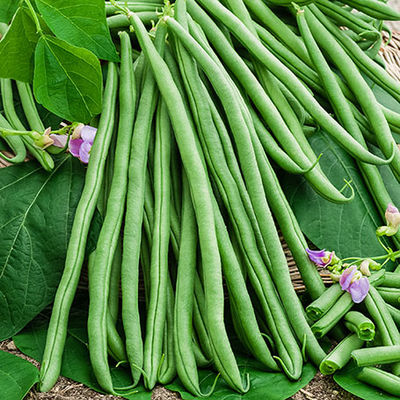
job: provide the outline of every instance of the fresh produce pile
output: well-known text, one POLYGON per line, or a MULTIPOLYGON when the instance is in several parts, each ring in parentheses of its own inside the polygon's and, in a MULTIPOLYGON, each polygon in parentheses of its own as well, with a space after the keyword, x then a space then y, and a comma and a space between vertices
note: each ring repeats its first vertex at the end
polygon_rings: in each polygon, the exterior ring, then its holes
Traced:
MULTIPOLYGON (((400 216, 394 195, 400 175, 400 114, 382 103, 382 93, 400 103, 400 84, 388 75, 381 60, 382 31, 391 31, 382 21, 400 19, 400 15, 380 0, 303 1, 263 0, 177 0, 173 3, 145 0, 123 2, 79 1, 24 0, 19 4, 12 2, 0 14, 3 23, 0 55, 13 62, 0 64, 1 92, 4 114, 0 116, 0 134, 15 155, 0 154, 8 161, 17 165, 0 175, 0 191, 18 183, 18 168, 27 176, 36 174, 39 168, 22 164, 28 153, 40 163, 44 183, 28 208, 10 248, 0 254, 4 269, 13 263, 19 242, 29 240, 29 226, 45 230, 46 213, 24 225, 34 203, 49 180, 71 165, 71 169, 87 164, 84 181, 76 185, 80 200, 70 200, 63 222, 68 233, 64 267, 54 296, 54 289, 42 307, 2 339, 14 335, 54 299, 41 364, 39 386, 43 392, 51 389, 61 373, 69 320, 83 265, 88 263, 89 305, 87 321, 87 342, 91 367, 101 391, 130 398, 141 384, 149 391, 158 383, 168 385, 177 377, 188 397, 217 396, 218 390, 252 394, 254 377, 239 367, 239 360, 254 358, 257 368, 300 383, 307 359, 325 375, 342 370, 377 395, 400 396, 400 269, 395 267, 400 254, 400 216), (312 250, 289 200, 288 176, 292 175, 326 203, 347 206, 359 195, 359 183, 346 176, 334 177, 323 165, 325 155, 315 150, 316 137, 332 144, 344 162, 360 173, 382 221, 376 223, 376 241, 384 254, 337 254, 333 251, 312 250), (279 232, 289 246, 308 293, 300 299, 293 287, 279 232), (130 384, 121 386, 115 381, 115 369, 129 371, 130 384), (316 266, 328 268, 334 283, 326 289, 316 266), (201 368, 218 372, 204 388, 201 368), (48 128, 46 113, 63 125, 48 128), (338 344, 327 354, 332 343, 338 344)), ((35 243, 43 253, 44 241, 35 243)))

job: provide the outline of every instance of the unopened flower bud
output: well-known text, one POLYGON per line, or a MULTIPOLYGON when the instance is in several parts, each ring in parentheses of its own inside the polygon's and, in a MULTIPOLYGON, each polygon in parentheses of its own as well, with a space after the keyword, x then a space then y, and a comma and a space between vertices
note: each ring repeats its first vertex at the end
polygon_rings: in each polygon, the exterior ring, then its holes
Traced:
POLYGON ((367 259, 362 261, 359 267, 360 272, 365 276, 371 276, 371 273, 369 268, 370 262, 371 261, 367 259))

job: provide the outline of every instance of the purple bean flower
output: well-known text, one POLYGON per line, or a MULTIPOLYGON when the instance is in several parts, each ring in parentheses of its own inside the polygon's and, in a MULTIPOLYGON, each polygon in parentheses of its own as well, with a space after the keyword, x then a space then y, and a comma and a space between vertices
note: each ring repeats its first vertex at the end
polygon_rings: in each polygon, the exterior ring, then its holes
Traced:
POLYGON ((339 282, 343 290, 347 291, 351 296, 354 303, 360 303, 364 300, 368 293, 369 289, 369 280, 359 271, 355 265, 348 268, 343 272, 339 282))
MULTIPOLYGON (((79 158, 82 162, 88 164, 90 156, 90 151, 93 144, 97 129, 88 125, 79 124, 75 129, 68 143, 68 149, 71 154, 75 157, 79 158)), ((65 147, 67 142, 67 135, 50 135, 54 141, 54 145, 58 147, 65 147)))
POLYGON ((334 256, 334 252, 329 252, 324 250, 326 249, 320 250, 311 250, 307 248, 306 251, 311 261, 315 263, 316 265, 324 267, 330 264, 334 256))

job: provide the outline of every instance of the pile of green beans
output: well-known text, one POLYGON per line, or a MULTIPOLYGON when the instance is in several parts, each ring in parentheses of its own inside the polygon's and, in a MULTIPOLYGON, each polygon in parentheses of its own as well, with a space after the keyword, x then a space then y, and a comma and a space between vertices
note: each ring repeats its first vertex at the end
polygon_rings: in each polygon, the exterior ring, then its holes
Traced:
MULTIPOLYGON (((179 0, 164 4, 159 0, 106 1, 107 23, 120 54, 120 64, 104 63, 104 103, 86 174, 85 183, 72 228, 64 270, 53 305, 40 374, 40 390, 49 391, 60 374, 70 311, 84 262, 88 232, 96 207, 104 219, 95 251, 88 256, 89 286, 88 345, 92 368, 101 389, 114 395, 129 395, 142 380, 148 391, 177 377, 189 392, 199 397, 212 395, 203 391, 198 369, 211 366, 231 389, 242 394, 250 390, 250 377, 238 367, 235 341, 267 371, 281 372, 294 381, 301 378, 305 360, 309 360, 326 375, 344 367, 352 358, 364 368, 359 378, 392 393, 398 393, 400 370, 400 273, 380 271, 369 277, 371 289, 362 305, 356 305, 337 283, 327 289, 305 250, 309 247, 280 182, 279 170, 298 175, 328 202, 349 203, 355 196, 348 176, 343 176, 344 187, 336 187, 329 179, 308 139, 322 129, 354 159, 384 221, 385 208, 393 202, 382 178, 379 165, 389 165, 395 177, 400 179, 400 151, 391 132, 400 131, 400 115, 383 107, 367 83, 365 76, 400 100, 400 84, 389 77, 376 56, 382 41, 383 19, 396 19, 400 16, 379 0, 308 1, 216 0, 179 0), (285 239, 301 274, 309 296, 303 305, 293 287, 280 235, 285 239), (132 382, 128 387, 116 387, 110 370, 112 362, 130 371, 132 382), (326 336, 337 339, 338 345, 327 355, 318 340, 326 336), (388 363, 391 373, 371 367, 388 363), (370 151, 373 143, 381 152, 370 151)), ((0 83, 5 116, 0 115, 0 128, 45 132, 29 84, 2 79, 0 83), (18 95, 25 119, 15 110, 14 100, 18 95)), ((13 157, 0 154, 10 162, 19 163, 30 153, 48 172, 55 166, 52 156, 25 136, 7 137, 13 157)), ((393 239, 397 247, 400 242, 399 234, 393 239)))

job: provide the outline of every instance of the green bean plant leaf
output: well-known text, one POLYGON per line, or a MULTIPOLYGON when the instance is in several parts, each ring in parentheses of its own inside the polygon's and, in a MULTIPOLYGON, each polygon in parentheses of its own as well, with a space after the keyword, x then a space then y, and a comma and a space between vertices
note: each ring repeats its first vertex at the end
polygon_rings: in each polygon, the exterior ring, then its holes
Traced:
POLYGON ((36 4, 40 13, 54 34, 59 38, 64 40, 73 45, 86 48, 94 53, 98 58, 116 62, 118 62, 119 58, 115 47, 112 41, 106 20, 105 3, 103 0, 71 0, 67 1, 61 0, 36 0, 36 4))
POLYGON ((5 78, 9 78, 26 82, 31 82, 33 78, 34 64, 34 53, 39 37, 36 31, 36 26, 28 9, 24 7, 20 7, 14 17, 9 29, 0 42, 0 58, 2 61, 0 64, 0 77, 5 78))
POLYGON ((19 0, 0 0, 0 23, 9 23, 17 9, 18 8, 19 0))
POLYGON ((398 399, 397 397, 380 390, 376 387, 370 386, 360 381, 356 378, 361 369, 356 367, 353 363, 349 363, 346 367, 339 371, 334 375, 334 379, 338 385, 350 393, 363 399, 368 400, 391 400, 398 399))
MULTIPOLYGON (((275 373, 263 371, 261 365, 253 359, 240 356, 237 359, 240 370, 243 376, 248 373, 250 380, 251 390, 245 394, 234 393, 220 377, 214 391, 211 397, 214 400, 256 400, 269 398, 267 400, 285 400, 297 392, 309 383, 316 373, 315 367, 308 363, 304 366, 302 376, 300 380, 295 382, 291 381, 282 373, 275 373)), ((203 392, 208 392, 211 388, 216 377, 215 373, 209 370, 199 370, 199 378, 201 387, 203 392)), ((165 386, 172 391, 178 391, 184 400, 196 400, 200 399, 187 392, 177 378, 170 384, 165 386)))
POLYGON ((0 391, 2 398, 9 400, 20 400, 24 399, 26 395, 35 383, 39 382, 39 376, 38 369, 28 361, 4 351, 0 351, 0 391))
POLYGON ((55 114, 69 121, 78 121, 86 123, 95 115, 101 112, 102 96, 102 76, 100 62, 94 54, 86 49, 74 46, 60 39, 47 35, 43 35, 38 42, 35 53, 35 66, 33 87, 36 100, 46 108, 55 114))
MULTIPOLYGON (((97 382, 93 371, 91 367, 88 349, 87 326, 87 309, 84 308, 87 304, 87 293, 78 293, 75 303, 71 311, 66 342, 61 371, 61 375, 83 384, 99 392, 104 393, 101 389, 97 382)), ((21 332, 17 335, 13 337, 14 342, 20 351, 40 362, 43 354, 46 338, 48 323, 49 313, 43 313, 34 320, 21 332)), ((123 366, 116 368, 111 365, 111 370, 114 383, 118 387, 129 386, 131 382, 130 370, 123 366)), ((124 398, 135 400, 151 400, 151 392, 147 392, 141 384, 136 387, 137 393, 125 396, 124 398)))
POLYGON ((84 169, 78 160, 68 155, 63 155, 57 162, 54 170, 50 173, 45 172, 35 161, 0 169, 0 340, 8 338, 19 331, 52 301, 64 266, 67 245, 75 211, 84 182, 84 169))
MULTIPOLYGON (((283 178, 283 187, 303 231, 309 240, 318 247, 333 250, 341 257, 373 256, 382 254, 382 249, 375 236, 375 229, 383 223, 371 196, 361 177, 356 164, 351 157, 324 132, 315 133, 309 140, 316 154, 324 153, 320 160, 320 165, 330 180, 340 189, 344 184, 344 179, 351 180, 351 184, 355 191, 355 197, 353 201, 343 204, 335 204, 319 196, 302 177, 285 174, 283 178)), ((347 188, 345 193, 349 195, 351 191, 347 188)))

